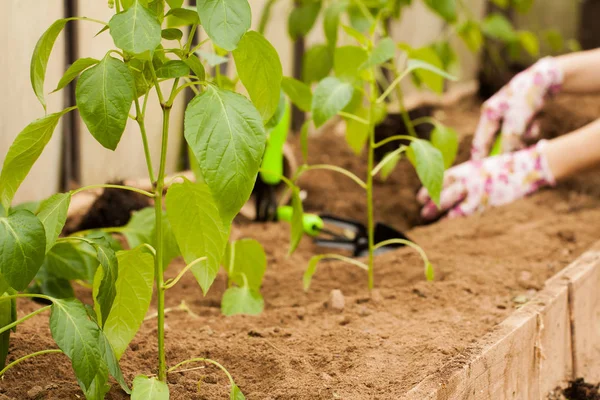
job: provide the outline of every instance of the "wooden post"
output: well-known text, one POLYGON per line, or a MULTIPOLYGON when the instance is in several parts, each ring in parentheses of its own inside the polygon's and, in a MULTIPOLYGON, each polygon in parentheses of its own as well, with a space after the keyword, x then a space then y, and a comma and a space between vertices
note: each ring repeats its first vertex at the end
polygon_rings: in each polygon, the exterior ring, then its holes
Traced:
POLYGON ((591 49, 600 47, 600 25, 597 23, 600 16, 600 2, 596 0, 583 0, 580 5, 578 37, 580 43, 583 49, 591 49))

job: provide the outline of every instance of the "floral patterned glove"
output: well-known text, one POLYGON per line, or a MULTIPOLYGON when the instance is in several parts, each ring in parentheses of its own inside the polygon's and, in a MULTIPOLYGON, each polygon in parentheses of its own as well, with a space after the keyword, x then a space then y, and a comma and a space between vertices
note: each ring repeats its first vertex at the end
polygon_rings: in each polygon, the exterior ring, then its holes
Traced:
POLYGON ((545 186, 555 184, 555 180, 551 171, 548 166, 545 154, 542 150, 547 141, 543 140, 536 145, 520 151, 487 158, 483 160, 472 160, 451 168, 446 171, 444 178, 444 186, 441 194, 440 209, 432 202, 426 190, 422 188, 417 197, 420 203, 424 205, 421 211, 421 216, 426 220, 432 220, 447 212, 449 218, 467 215, 482 211, 487 207, 503 205, 525 196, 545 186))
POLYGON ((547 57, 542 59, 528 69, 518 74, 503 88, 483 104, 481 117, 473 141, 471 155, 472 159, 477 160, 487 157, 496 133, 500 130, 501 134, 502 152, 510 152, 524 148, 523 138, 536 138, 539 134, 539 125, 533 121, 535 114, 541 109, 548 94, 553 94, 558 92, 563 81, 563 72, 554 58, 547 57))

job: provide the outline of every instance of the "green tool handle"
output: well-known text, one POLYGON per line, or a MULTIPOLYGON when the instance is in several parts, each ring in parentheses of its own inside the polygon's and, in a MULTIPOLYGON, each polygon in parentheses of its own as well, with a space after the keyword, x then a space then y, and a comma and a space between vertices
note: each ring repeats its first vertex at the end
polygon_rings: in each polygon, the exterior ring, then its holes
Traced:
POLYGON ((283 147, 287 139, 287 136, 290 128, 291 114, 291 108, 289 103, 287 100, 285 104, 284 114, 279 122, 270 132, 262 164, 261 179, 266 183, 270 185, 278 185, 281 181, 281 177, 284 173, 283 168, 284 164, 283 155, 283 147))
POLYGON ((501 154, 502 150, 502 137, 503 136, 499 135, 498 136, 495 140, 490 152, 489 156, 495 156, 501 154))
MULTIPOLYGON (((320 233, 324 226, 324 222, 318 215, 305 213, 303 216, 303 226, 304 232, 308 235, 312 236, 316 236, 320 233)), ((277 217, 279 221, 291 222, 293 215, 293 208, 290 206, 280 206, 277 210, 277 217)))

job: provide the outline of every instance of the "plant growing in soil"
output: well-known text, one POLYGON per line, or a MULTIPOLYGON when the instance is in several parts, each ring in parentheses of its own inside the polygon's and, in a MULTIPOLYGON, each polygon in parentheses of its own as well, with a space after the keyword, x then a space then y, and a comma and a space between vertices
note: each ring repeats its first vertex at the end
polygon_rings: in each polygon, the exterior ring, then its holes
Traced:
MULTIPOLYGON (((308 289, 318 262, 326 257, 345 261, 368 271, 368 289, 374 288, 374 254, 378 248, 391 244, 403 244, 415 248, 424 259, 426 277, 433 280, 433 269, 422 249, 414 243, 399 238, 375 244, 373 213, 373 180, 376 175, 389 173, 403 154, 412 162, 422 183, 429 191, 435 202, 439 203, 444 167, 452 164, 457 148, 457 138, 455 132, 430 118, 414 122, 421 123, 434 123, 436 128, 432 135, 432 143, 416 136, 413 124, 403 106, 403 98, 400 83, 410 74, 441 91, 444 78, 454 79, 444 71, 421 58, 418 52, 404 44, 396 45, 387 34, 382 22, 389 11, 384 7, 375 14, 361 3, 357 2, 364 18, 370 22, 367 34, 345 25, 340 25, 346 33, 356 41, 357 45, 337 46, 337 37, 340 20, 336 19, 335 25, 330 27, 328 49, 333 55, 333 75, 321 78, 313 93, 307 84, 288 77, 283 77, 282 88, 293 103, 302 110, 312 112, 312 117, 302 128, 301 139, 305 163, 298 170, 292 179, 286 181, 291 188, 293 209, 291 251, 297 247, 303 231, 302 206, 296 181, 302 174, 315 169, 327 169, 343 174, 365 190, 368 211, 367 220, 369 253, 367 263, 337 254, 318 255, 312 258, 304 277, 304 286, 308 289), (357 155, 366 147, 368 173, 365 180, 342 168, 332 165, 310 165, 306 163, 307 136, 310 124, 320 127, 336 115, 343 117, 346 123, 346 139, 357 155), (386 116, 386 101, 394 92, 401 109, 410 135, 397 135, 375 142, 374 127, 386 116), (375 164, 375 150, 388 143, 404 141, 380 162, 375 164), (397 66, 399 49, 403 50, 404 69, 399 70, 397 66), (389 71, 393 76, 393 82, 387 82, 382 69, 389 71)), ((310 64, 306 74, 314 74, 320 64, 310 64)))
POLYGON ((271 120, 280 102, 281 66, 277 53, 263 35, 250 30, 251 12, 248 0, 197 1, 197 9, 182 8, 182 0, 108 0, 116 14, 107 22, 81 16, 58 20, 42 35, 32 55, 31 80, 35 94, 46 111, 44 86, 46 69, 53 45, 66 24, 75 20, 98 24, 100 34, 111 34, 116 47, 101 59, 81 58, 71 65, 55 89, 60 90, 76 79, 76 105, 44 116, 28 125, 16 138, 7 155, 0 176, 0 357, 0 375, 31 357, 52 353, 63 353, 70 358, 78 382, 87 399, 101 399, 107 393, 109 374, 129 393, 118 362, 141 325, 156 287, 158 330, 158 361, 156 377, 136 376, 131 393, 133 399, 168 399, 167 374, 191 362, 211 363, 224 371, 231 382, 231 399, 245 398, 229 373, 216 361, 200 358, 182 361, 168 369, 165 351, 165 294, 190 270, 205 294, 210 289, 225 255, 230 286, 224 297, 224 313, 262 309, 262 300, 257 293, 264 270, 264 253, 254 241, 233 242, 225 254, 232 220, 250 196, 266 144, 265 124, 271 120), (150 191, 128 186, 101 184, 57 194, 43 201, 37 210, 11 206, 15 193, 50 139, 62 116, 77 109, 91 134, 104 148, 115 150, 128 122, 138 124, 152 187, 150 191), (106 232, 81 232, 60 238, 72 195, 93 188, 113 188, 136 192, 153 200, 154 208, 140 211, 123 231, 130 249, 122 250, 106 232), (165 169, 172 103, 189 87, 196 95, 185 111, 185 139, 194 155, 201 178, 197 184, 183 178, 165 183, 165 169), (42 350, 6 364, 10 332, 23 322, 50 309, 50 329, 59 349, 42 350), (251 99, 230 90, 227 80, 209 75, 203 64, 216 53, 198 53, 201 45, 210 40, 217 54, 232 53, 241 80, 251 99), (163 116, 159 165, 152 163, 145 125, 146 108, 151 90, 157 93, 163 116), (50 304, 17 320, 17 298, 35 298, 50 304), (93 307, 74 298, 70 280, 78 280, 93 287, 93 307), (164 272, 170 261, 180 253, 187 264, 176 277, 165 281, 164 272), (192 42, 195 32, 202 27, 209 38, 195 47, 192 42), (34 279, 42 284, 41 293, 25 292, 34 279), (187 36, 181 27, 190 27, 187 36))

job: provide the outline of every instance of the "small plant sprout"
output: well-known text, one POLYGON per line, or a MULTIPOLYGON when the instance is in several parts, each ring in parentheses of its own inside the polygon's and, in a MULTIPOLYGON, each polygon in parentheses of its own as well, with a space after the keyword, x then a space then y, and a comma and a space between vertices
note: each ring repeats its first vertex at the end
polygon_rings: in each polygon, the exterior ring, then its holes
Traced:
POLYGON ((377 173, 387 177, 400 157, 405 156, 413 164, 422 183, 428 190, 433 200, 439 204, 444 171, 444 167, 452 164, 457 150, 457 135, 453 130, 430 118, 419 121, 411 121, 404 106, 401 82, 409 76, 438 92, 442 92, 444 79, 455 79, 443 70, 436 55, 429 48, 414 49, 404 44, 397 45, 387 34, 384 21, 390 10, 385 7, 374 10, 369 9, 360 1, 334 3, 338 17, 326 27, 329 43, 325 46, 332 55, 332 76, 328 68, 324 75, 314 69, 319 67, 306 64, 305 76, 319 76, 319 81, 313 93, 309 85, 310 79, 303 82, 285 76, 281 86, 289 98, 298 108, 311 112, 311 117, 302 128, 301 139, 305 163, 288 183, 292 192, 292 204, 295 216, 292 220, 292 251, 297 244, 302 233, 302 206, 296 181, 302 175, 312 170, 324 169, 339 173, 352 180, 366 192, 368 244, 368 258, 366 264, 358 260, 335 254, 317 255, 312 258, 304 276, 304 287, 308 289, 319 260, 332 258, 348 262, 368 271, 368 286, 370 290, 374 288, 374 254, 379 247, 394 244, 407 245, 417 250, 423 259, 427 279, 433 279, 433 267, 420 247, 405 239, 395 239, 375 244, 374 235, 373 204, 373 181, 377 173), (306 163, 307 135, 311 123, 318 128, 337 115, 344 119, 346 126, 346 139, 351 148, 358 154, 366 147, 368 173, 365 179, 335 165, 310 165, 306 163), (386 102, 393 96, 400 107, 409 135, 391 136, 376 143, 374 132, 375 126, 385 117, 387 110, 386 102), (360 30, 341 23, 339 17, 344 12, 350 12, 351 21, 354 4, 358 6, 362 19, 368 23, 360 30), (414 128, 414 123, 431 123, 435 125, 431 142, 417 137, 414 128), (397 143, 401 142, 394 151, 386 155, 379 164, 375 164, 375 150, 389 143, 397 143), (340 26, 345 33, 355 41, 355 45, 337 46, 337 36, 340 26))
POLYGON ((0 361, 1 375, 31 357, 61 352, 71 360, 74 372, 86 399, 102 399, 110 388, 107 381, 111 375, 133 399, 156 400, 169 399, 167 375, 192 362, 211 364, 223 370, 231 382, 231 399, 245 398, 225 367, 210 359, 167 360, 165 349, 165 295, 190 270, 205 294, 210 288, 223 261, 230 281, 222 302, 224 314, 259 313, 264 306, 259 291, 266 264, 265 253, 256 241, 241 240, 227 244, 233 219, 251 195, 267 141, 265 125, 272 121, 280 104, 282 69, 276 50, 260 33, 249 30, 252 16, 248 0, 198 1, 196 9, 184 8, 181 0, 108 0, 116 14, 107 22, 85 17, 58 19, 38 40, 31 62, 31 84, 46 114, 23 129, 9 149, 0 176, 0 361), (100 184, 50 196, 36 208, 13 207, 13 196, 46 146, 62 116, 77 110, 92 136, 109 151, 117 148, 127 124, 138 124, 152 189, 148 191, 129 186, 100 184), (45 72, 54 43, 66 25, 75 20, 98 25, 99 35, 110 35, 116 46, 100 59, 82 58, 72 64, 55 88, 58 92, 76 79, 76 104, 53 114, 46 111, 45 72), (137 212, 127 226, 61 236, 72 195, 94 188, 112 188, 136 192, 152 199, 154 207, 137 212), (172 104, 187 88, 195 93, 185 112, 185 138, 197 165, 198 184, 181 177, 174 182, 164 182, 172 104), (157 327, 158 357, 156 370, 135 378, 131 392, 120 370, 119 361, 144 320, 154 293, 157 300, 157 327), (10 331, 26 320, 50 310, 50 330, 59 349, 42 350, 6 364, 10 331), (152 163, 145 122, 149 94, 155 90, 162 110, 162 132, 159 164, 152 163), (250 99, 234 91, 236 84, 218 73, 212 76, 205 67, 219 64, 231 52, 241 81, 250 99), (19 319, 16 315, 16 299, 33 297, 49 304, 19 319), (93 289, 93 306, 85 305, 74 297, 71 281, 93 289), (164 273, 170 261, 181 255, 187 264, 173 279, 165 280, 164 273), (128 246, 124 250, 111 236, 114 232, 125 236, 128 246), (193 41, 197 30, 203 29, 208 38, 197 45, 193 41), (199 50, 210 41, 215 52, 199 50))

